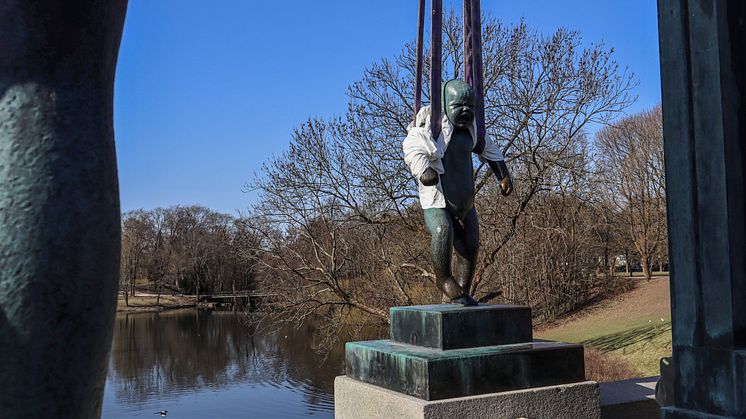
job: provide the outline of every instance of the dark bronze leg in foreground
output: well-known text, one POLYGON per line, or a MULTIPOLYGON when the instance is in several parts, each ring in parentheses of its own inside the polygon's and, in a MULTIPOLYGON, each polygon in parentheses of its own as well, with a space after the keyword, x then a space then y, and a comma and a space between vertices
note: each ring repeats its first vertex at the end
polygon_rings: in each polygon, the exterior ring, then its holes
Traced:
POLYGON ((0 416, 12 418, 94 418, 99 416, 115 311, 118 278, 120 238, 118 185, 113 132, 112 105, 115 68, 127 0, 4 0, 0 2, 0 184, 0 383, 0 416))
POLYGON ((454 229, 454 248, 456 252, 456 257, 454 263, 454 269, 456 273, 456 280, 464 291, 471 294, 471 287, 473 276, 475 272, 479 248, 479 227, 476 209, 472 208, 467 214, 463 221, 458 224, 454 229))
POLYGON ((451 256, 452 254, 454 229, 451 217, 445 209, 437 208, 424 209, 426 226, 431 237, 431 256, 436 278, 436 283, 438 287, 448 298, 454 299, 459 297, 464 293, 458 283, 454 280, 451 269, 451 256))
POLYGON ((467 305, 477 304, 459 284, 454 277, 451 268, 451 259, 453 250, 454 236, 454 224, 456 223, 446 209, 438 208, 424 209, 426 226, 431 236, 431 253, 432 261, 436 276, 436 283, 441 292, 454 302, 467 305))

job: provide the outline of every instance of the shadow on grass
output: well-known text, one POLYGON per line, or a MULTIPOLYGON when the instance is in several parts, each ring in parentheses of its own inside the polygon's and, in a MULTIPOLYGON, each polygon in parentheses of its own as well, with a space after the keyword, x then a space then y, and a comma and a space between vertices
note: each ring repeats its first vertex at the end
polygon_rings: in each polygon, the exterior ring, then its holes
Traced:
POLYGON ((586 340, 580 343, 590 346, 602 352, 608 352, 616 350, 635 344, 642 342, 647 342, 651 341, 658 336, 664 333, 671 331, 671 323, 668 321, 639 327, 612 334, 602 336, 586 340))

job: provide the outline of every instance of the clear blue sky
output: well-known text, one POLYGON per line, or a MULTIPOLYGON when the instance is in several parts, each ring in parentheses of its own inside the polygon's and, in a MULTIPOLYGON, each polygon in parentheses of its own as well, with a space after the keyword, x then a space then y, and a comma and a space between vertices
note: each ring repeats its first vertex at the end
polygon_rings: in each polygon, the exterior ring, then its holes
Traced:
MULTIPOLYGON (((416 0, 378 0, 372 1, 314 0, 265 1, 247 0, 130 0, 117 73, 115 104, 115 123, 122 204, 122 210, 163 206, 198 204, 232 214, 247 207, 256 197, 242 192, 242 187, 271 155, 281 153, 289 142, 293 128, 311 116, 325 117, 345 113, 347 85, 361 77, 364 68, 378 59, 395 55, 416 35, 416 0)), ((585 43, 604 41, 616 50, 616 59, 637 74, 639 100, 631 111, 652 107, 660 100, 660 88, 656 12, 656 1, 644 0, 603 2, 587 0, 482 0, 482 10, 511 23, 524 17, 530 26, 548 33, 561 26, 581 31, 585 43)), ((444 8, 461 8, 461 1, 444 0, 444 8)))

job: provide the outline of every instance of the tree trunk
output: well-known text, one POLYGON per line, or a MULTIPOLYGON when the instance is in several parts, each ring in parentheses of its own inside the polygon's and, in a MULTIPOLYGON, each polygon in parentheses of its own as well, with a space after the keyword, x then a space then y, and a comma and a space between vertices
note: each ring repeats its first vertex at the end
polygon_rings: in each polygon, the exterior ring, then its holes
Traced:
POLYGON ((598 268, 598 274, 602 274, 602 273, 606 276, 608 272, 609 263, 609 250, 606 242, 604 241, 603 245, 602 258, 602 264, 603 265, 598 268))
POLYGON ((651 257, 648 255, 644 255, 642 256, 641 257, 641 262, 644 275, 646 279, 646 280, 650 281, 652 278, 651 265, 651 257))
POLYGON ((195 281, 196 293, 197 301, 199 304, 200 294, 200 284, 199 275, 195 275, 195 281))
POLYGON ((628 250, 626 248, 625 251, 625 271, 628 277, 632 275, 631 269, 630 258, 630 254, 628 250))
POLYGON ((232 287, 233 301, 234 301, 233 305, 233 309, 234 311, 237 310, 238 303, 237 296, 235 278, 235 273, 234 275, 231 282, 232 283, 232 287))

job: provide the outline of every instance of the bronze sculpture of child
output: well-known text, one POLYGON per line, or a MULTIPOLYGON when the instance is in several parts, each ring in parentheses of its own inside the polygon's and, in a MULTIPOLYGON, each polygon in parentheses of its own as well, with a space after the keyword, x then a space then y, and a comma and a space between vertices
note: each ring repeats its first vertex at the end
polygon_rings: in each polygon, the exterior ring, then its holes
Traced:
POLYGON ((420 200, 424 213, 425 223, 431 238, 431 255, 438 288, 454 303, 466 305, 477 305, 476 301, 470 294, 471 283, 475 270, 479 248, 479 226, 474 201, 475 193, 474 172, 471 153, 475 153, 488 164, 497 177, 502 194, 506 196, 512 192, 513 185, 502 154, 495 143, 488 138, 478 142, 475 124, 475 91, 470 85, 460 80, 452 80, 445 83, 442 90, 445 113, 442 132, 436 140, 432 138, 429 123, 429 107, 420 109, 415 125, 411 127, 403 144, 405 159, 412 173, 418 180, 420 200), (452 249, 456 250, 456 259, 451 270, 452 249))

